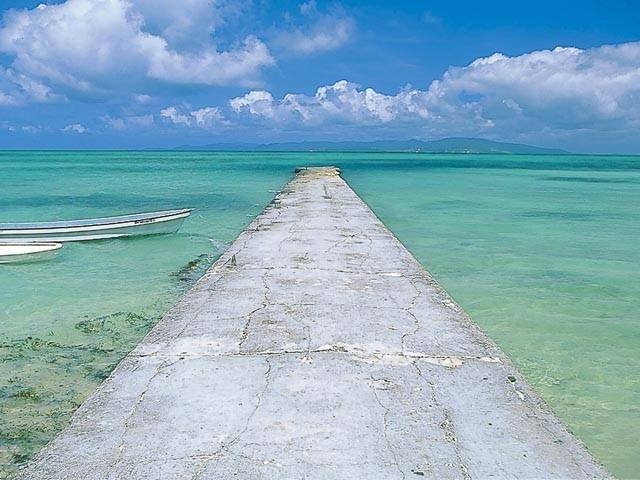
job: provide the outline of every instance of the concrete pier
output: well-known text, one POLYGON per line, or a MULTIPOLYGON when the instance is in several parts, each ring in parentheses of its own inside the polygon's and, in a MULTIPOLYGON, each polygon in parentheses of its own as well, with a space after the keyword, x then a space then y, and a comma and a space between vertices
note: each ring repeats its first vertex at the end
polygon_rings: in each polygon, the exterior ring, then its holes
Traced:
POLYGON ((189 293, 172 309, 75 414, 69 427, 39 453, 22 474, 27 479, 360 479, 610 478, 605 471, 536 396, 503 353, 462 311, 339 176, 337 169, 303 169, 253 222, 189 293))

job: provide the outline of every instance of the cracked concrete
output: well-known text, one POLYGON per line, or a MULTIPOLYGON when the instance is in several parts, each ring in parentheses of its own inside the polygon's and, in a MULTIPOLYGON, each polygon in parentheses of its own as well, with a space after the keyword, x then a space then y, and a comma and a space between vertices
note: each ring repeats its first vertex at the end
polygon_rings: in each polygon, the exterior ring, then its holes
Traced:
POLYGON ((606 478, 610 477, 536 395, 497 346, 473 323, 355 194, 333 168, 301 170, 192 289, 149 333, 75 414, 68 428, 43 449, 21 474, 28 479, 338 479, 606 478))

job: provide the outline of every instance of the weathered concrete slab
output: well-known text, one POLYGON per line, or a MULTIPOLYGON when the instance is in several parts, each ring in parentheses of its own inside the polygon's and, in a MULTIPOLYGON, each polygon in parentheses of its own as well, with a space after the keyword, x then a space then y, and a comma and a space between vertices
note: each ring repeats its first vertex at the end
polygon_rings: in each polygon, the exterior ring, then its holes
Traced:
POLYGON ((609 476, 532 391, 507 358, 457 306, 332 169, 303 170, 237 240, 202 279, 123 362, 74 416, 70 426, 37 456, 22 475, 30 479, 259 479, 564 478, 604 478, 609 476))

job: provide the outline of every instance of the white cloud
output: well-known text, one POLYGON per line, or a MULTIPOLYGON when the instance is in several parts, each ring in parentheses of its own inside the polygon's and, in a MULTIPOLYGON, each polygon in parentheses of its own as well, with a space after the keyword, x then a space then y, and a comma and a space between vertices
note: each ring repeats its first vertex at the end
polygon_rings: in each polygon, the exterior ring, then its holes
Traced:
POLYGON ((16 104, 23 103, 29 100, 41 103, 46 103, 64 100, 65 96, 54 93, 51 88, 42 82, 12 69, 0 70, 0 75, 7 81, 11 83, 15 92, 14 97, 16 104))
POLYGON ((291 92, 276 100, 268 91, 253 91, 229 101, 230 108, 239 115, 283 123, 296 123, 302 126, 341 123, 368 125, 413 124, 413 130, 405 135, 471 135, 492 133, 501 137, 523 135, 538 132, 583 130, 631 129, 640 126, 640 42, 589 49, 565 48, 538 51, 514 57, 497 54, 478 59, 465 67, 451 67, 440 79, 433 81, 426 90, 405 89, 394 95, 386 95, 369 88, 364 89, 346 80, 318 88, 313 97, 291 92))
POLYGON ((0 91, 0 106, 12 106, 17 104, 17 103, 16 99, 12 96, 0 91))
POLYGON ((40 129, 42 128, 31 125, 26 125, 21 128, 22 131, 26 133, 33 134, 39 133, 42 130, 40 129))
POLYGON ((57 101, 64 100, 64 96, 55 94, 48 86, 39 81, 22 74, 17 73, 12 69, 4 69, 0 64, 0 106, 16 106, 21 105, 29 101, 33 101, 41 103, 47 103, 57 101))
POLYGON ((60 92, 80 92, 94 95, 146 86, 150 80, 159 84, 202 85, 253 84, 263 67, 272 65, 274 61, 265 45, 253 36, 246 37, 233 48, 225 51, 219 51, 210 35, 214 24, 215 11, 210 2, 191 0, 182 3, 163 1, 161 5, 145 0, 68 0, 63 3, 37 7, 31 10, 13 10, 5 14, 4 25, 0 30, 0 51, 13 57, 9 72, 18 88, 35 101, 48 99, 52 88, 60 92), (187 48, 185 42, 188 35, 202 37, 187 48), (145 15, 150 18, 149 25, 157 30, 154 34, 148 30, 145 15), (198 15, 209 7, 214 13, 198 15), (177 15, 181 20, 173 23, 177 15))
POLYGON ((230 107, 237 113, 247 110, 251 115, 260 116, 272 119, 276 117, 278 106, 273 97, 272 94, 266 91, 251 91, 241 97, 234 98, 229 101, 230 107))
POLYGON ((68 125, 61 130, 66 133, 70 133, 81 134, 88 133, 88 129, 82 125, 78 123, 74 124, 72 124, 68 125))
POLYGON ((172 123, 177 125, 192 126, 196 126, 202 128, 209 128, 214 126, 227 125, 230 123, 225 119, 221 110, 217 107, 206 107, 188 112, 182 113, 175 107, 168 107, 161 110, 160 113, 161 117, 165 118, 172 123))
POLYGON ((339 9, 326 13, 320 12, 317 8, 315 0, 300 4, 300 11, 302 15, 302 25, 294 27, 281 31, 275 36, 274 44, 280 49, 298 55, 307 55, 336 49, 343 46, 351 40, 356 30, 354 20, 339 9))
POLYGON ((169 119, 172 123, 176 124, 191 125, 191 119, 189 115, 182 114, 178 113, 178 110, 174 107, 168 107, 161 110, 160 113, 161 117, 169 119))
POLYGON ((639 118, 638 107, 640 100, 640 42, 613 46, 606 46, 584 50, 576 48, 559 48, 534 52, 515 57, 496 54, 476 60, 465 68, 450 68, 441 80, 432 83, 428 92, 432 104, 442 107, 442 111, 452 113, 469 103, 474 103, 481 107, 483 117, 510 121, 516 116, 533 121, 542 121, 549 125, 570 127, 586 123, 592 125, 618 121, 624 122, 639 118), (477 96, 471 101, 464 101, 471 95, 477 96))
POLYGON ((7 131, 10 133, 16 133, 17 130, 15 126, 9 123, 9 122, 4 121, 0 123, 0 129, 2 129, 7 131))
POLYGON ((108 115, 101 117, 101 120, 111 128, 115 130, 125 130, 131 127, 149 127, 153 125, 155 121, 154 117, 151 113, 146 115, 131 115, 123 117, 112 117, 108 115))
POLYGON ((402 120, 413 117, 426 118, 429 114, 423 99, 425 93, 410 89, 404 90, 395 95, 384 95, 370 88, 362 89, 356 84, 343 80, 332 85, 319 87, 313 97, 300 94, 287 94, 280 100, 275 100, 268 91, 252 91, 243 96, 232 99, 229 103, 232 110, 238 114, 246 113, 255 116, 283 122, 297 121, 315 125, 330 121, 365 124, 387 123, 396 120, 402 120))
POLYGON ((160 36, 165 39, 171 48, 188 49, 195 45, 202 46, 208 43, 210 34, 223 21, 219 13, 221 0, 135 0, 136 10, 143 16, 145 31, 160 36))
POLYGON ((210 45, 212 35, 231 20, 244 22, 243 16, 252 2, 247 0, 130 0, 144 19, 144 31, 159 36, 166 40, 170 48, 176 50, 194 51, 210 45))
POLYGON ((206 107, 190 112, 191 117, 195 120, 196 125, 202 127, 206 127, 211 126, 216 124, 225 123, 225 120, 222 113, 219 108, 215 107, 206 107))
POLYGON ((134 96, 134 100, 139 104, 147 104, 151 102, 152 98, 151 96, 144 94, 135 94, 134 96))
POLYGON ((105 122, 109 127, 115 130, 119 130, 121 131, 126 129, 126 127, 125 120, 121 118, 115 118, 108 116, 103 116, 105 117, 101 117, 101 120, 105 122))

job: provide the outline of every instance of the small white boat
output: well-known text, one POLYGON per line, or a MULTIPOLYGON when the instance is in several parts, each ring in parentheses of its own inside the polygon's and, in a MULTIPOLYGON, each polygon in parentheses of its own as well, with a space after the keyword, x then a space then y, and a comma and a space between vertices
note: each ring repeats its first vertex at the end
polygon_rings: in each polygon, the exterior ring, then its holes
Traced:
POLYGON ((175 233, 191 213, 191 209, 182 209, 147 213, 82 220, 28 223, 0 223, 0 242, 62 242, 92 240, 143 235, 175 233))
POLYGON ((0 264, 7 263, 30 262, 44 260, 52 258, 63 245, 60 243, 0 243, 0 264))

